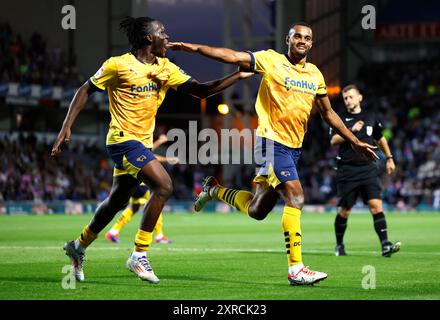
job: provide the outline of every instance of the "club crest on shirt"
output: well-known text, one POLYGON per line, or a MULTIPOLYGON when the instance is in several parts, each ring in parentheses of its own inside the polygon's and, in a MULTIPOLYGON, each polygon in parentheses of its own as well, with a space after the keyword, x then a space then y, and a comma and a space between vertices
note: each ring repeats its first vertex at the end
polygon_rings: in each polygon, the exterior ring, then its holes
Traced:
POLYGON ((280 174, 285 177, 291 176, 291 173, 288 171, 281 171, 280 174))
POLYGON ((103 65, 95 74, 93 77, 95 78, 99 78, 102 74, 104 70, 104 69, 103 65))
POLYGON ((373 127, 371 126, 367 126, 366 128, 366 132, 368 136, 371 136, 373 132, 373 127))

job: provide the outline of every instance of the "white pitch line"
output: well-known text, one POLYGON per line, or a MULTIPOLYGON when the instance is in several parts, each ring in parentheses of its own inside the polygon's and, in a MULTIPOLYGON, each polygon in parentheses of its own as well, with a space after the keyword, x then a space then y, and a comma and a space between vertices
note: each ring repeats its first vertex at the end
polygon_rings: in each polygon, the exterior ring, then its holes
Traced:
MULTIPOLYGON (((262 253, 284 253, 284 251, 277 249, 259 249, 237 248, 177 248, 171 247, 163 248, 153 247, 149 250, 158 251, 192 252, 223 252, 227 253, 240 252, 247 253, 245 252, 262 253)), ((42 247, 34 246, 0 246, 0 250, 62 250, 62 246, 40 246, 42 247)), ((130 251, 132 247, 117 247, 113 246, 103 247, 98 246, 96 247, 90 247, 87 251, 114 251, 112 250, 121 251, 130 251)), ((414 252, 400 251, 397 255, 428 255, 439 256, 440 252, 414 252)), ((313 249, 309 250, 303 250, 303 253, 309 254, 318 253, 327 253, 331 255, 333 254, 333 250, 326 250, 313 249)), ((358 254, 369 254, 376 255, 381 253, 378 251, 372 251, 350 250, 349 253, 358 254)))

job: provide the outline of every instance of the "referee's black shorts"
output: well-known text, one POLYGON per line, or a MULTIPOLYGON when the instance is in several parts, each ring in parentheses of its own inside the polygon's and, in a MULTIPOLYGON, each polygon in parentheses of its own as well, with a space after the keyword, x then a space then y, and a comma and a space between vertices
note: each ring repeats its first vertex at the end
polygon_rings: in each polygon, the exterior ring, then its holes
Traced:
POLYGON ((339 167, 337 175, 337 185, 338 207, 350 209, 356 204, 358 197, 361 197, 365 205, 371 199, 382 199, 382 185, 378 175, 377 169, 370 167, 368 171, 364 170, 359 171, 348 169, 343 167, 339 167))

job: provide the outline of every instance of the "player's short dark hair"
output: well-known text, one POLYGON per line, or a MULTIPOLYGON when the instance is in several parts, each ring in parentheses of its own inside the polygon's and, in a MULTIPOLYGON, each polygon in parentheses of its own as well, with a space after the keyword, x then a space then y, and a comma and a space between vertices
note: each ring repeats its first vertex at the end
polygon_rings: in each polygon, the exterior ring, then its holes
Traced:
POLYGON ((311 25, 306 22, 302 21, 298 21, 298 22, 293 23, 290 27, 288 31, 288 32, 290 36, 290 30, 291 30, 296 26, 302 26, 307 27, 311 29, 312 29, 311 25))
POLYGON ((290 29, 294 27, 295 26, 299 25, 300 26, 304 26, 309 28, 312 29, 312 27, 309 23, 302 21, 298 21, 294 23, 293 23, 290 28, 290 29))
POLYGON ((145 36, 153 31, 152 23, 156 21, 156 20, 149 17, 141 17, 135 18, 128 16, 120 22, 120 28, 127 37, 129 41, 132 46, 132 50, 141 48, 146 45, 150 44, 150 43, 145 36))
POLYGON ((358 87, 354 84, 348 84, 350 85, 346 85, 342 90, 342 93, 344 93, 348 91, 354 89, 352 90, 356 90, 359 94, 360 92, 360 91, 358 87))

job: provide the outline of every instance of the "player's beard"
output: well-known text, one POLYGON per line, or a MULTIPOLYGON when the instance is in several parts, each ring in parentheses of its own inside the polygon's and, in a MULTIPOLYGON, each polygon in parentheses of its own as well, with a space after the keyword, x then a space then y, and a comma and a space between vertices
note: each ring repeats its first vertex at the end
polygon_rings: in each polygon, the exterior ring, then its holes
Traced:
POLYGON ((299 60, 301 60, 307 57, 307 55, 308 51, 304 52, 306 53, 301 53, 296 51, 293 53, 293 57, 294 57, 299 60))
POLYGON ((300 52, 298 51, 294 48, 291 52, 293 57, 295 57, 300 60, 306 57, 307 57, 308 54, 310 50, 310 48, 304 50, 304 52, 300 52))

